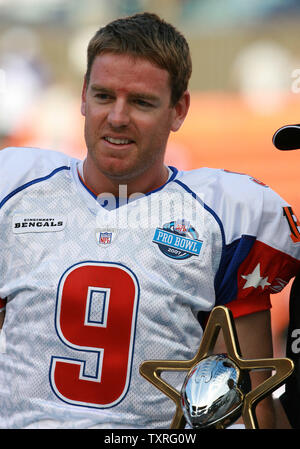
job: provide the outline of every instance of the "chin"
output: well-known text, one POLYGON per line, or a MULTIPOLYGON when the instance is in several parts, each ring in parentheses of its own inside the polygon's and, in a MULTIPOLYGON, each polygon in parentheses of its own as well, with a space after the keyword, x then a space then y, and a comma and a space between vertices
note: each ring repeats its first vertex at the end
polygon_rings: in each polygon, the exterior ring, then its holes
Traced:
POLYGON ((102 167, 102 173, 108 178, 113 179, 111 180, 129 181, 137 176, 137 174, 135 170, 131 170, 127 168, 123 168, 117 167, 119 168, 113 168, 103 169, 102 167))
POLYGON ((107 164, 106 166, 102 165, 102 173, 109 178, 114 180, 129 181, 134 179, 141 175, 145 172, 145 166, 140 167, 140 166, 118 163, 117 164, 115 160, 114 163, 107 164))

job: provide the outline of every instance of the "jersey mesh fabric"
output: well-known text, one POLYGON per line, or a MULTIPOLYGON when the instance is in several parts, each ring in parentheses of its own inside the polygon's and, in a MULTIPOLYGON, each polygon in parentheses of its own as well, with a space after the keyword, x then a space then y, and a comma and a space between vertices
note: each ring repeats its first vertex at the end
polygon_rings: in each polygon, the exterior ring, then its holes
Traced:
MULTIPOLYGON (((8 182, 3 184, 0 211, 1 228, 0 297, 7 299, 6 316, 3 329, 6 339, 6 352, 0 355, 0 428, 168 428, 174 412, 174 403, 139 375, 139 366, 146 359, 188 360, 195 356, 203 332, 197 318, 199 312, 210 312, 215 305, 235 301, 243 291, 241 302, 249 294, 262 289, 259 280, 268 278, 263 272, 255 285, 253 278, 258 262, 263 270, 261 253, 255 253, 255 241, 261 239, 275 250, 287 251, 295 267, 300 253, 288 243, 289 229, 281 213, 284 202, 270 195, 265 199, 247 179, 209 169, 204 169, 179 174, 176 179, 155 192, 110 211, 105 210, 80 182, 77 173, 77 161, 40 150, 25 150, 23 164, 20 152, 13 149, 5 155, 8 160, 5 170, 8 182), (174 236, 174 222, 189 229, 189 240, 177 233, 178 241, 199 249, 185 258, 179 258, 180 251, 166 252, 168 241, 161 245, 157 232, 165 239, 174 236), (28 232, 29 222, 42 224, 28 232), (247 254, 252 256, 248 274, 247 254), (260 198, 253 207, 253 196, 260 198), (244 271, 238 272, 240 265, 244 271)), ((179 390, 182 384, 182 374, 163 375, 179 390)), ((272 276, 277 275, 283 257, 272 276)), ((285 276, 293 275, 290 268, 285 276)))
MULTIPOLYGON (((214 275, 218 267, 222 246, 219 228, 210 213, 206 214, 206 226, 198 230, 204 243, 199 256, 183 260, 172 260, 161 252, 157 244, 153 243, 155 228, 148 225, 148 217, 142 218, 136 230, 125 225, 128 218, 127 206, 119 208, 121 228, 116 230, 116 214, 112 215, 112 223, 104 210, 105 221, 100 206, 98 216, 93 216, 78 194, 70 172, 65 169, 44 182, 32 185, 15 195, 2 207, 1 218, 5 231, 1 235, 3 262, 1 266, 1 295, 8 298, 7 313, 4 326, 7 341, 6 353, 1 355, 0 372, 0 382, 7 394, 3 393, 5 415, 1 416, 1 427, 36 427, 44 425, 58 428, 115 426, 126 427, 168 427, 173 413, 172 402, 141 377, 138 371, 140 363, 145 360, 166 358, 183 359, 192 358, 198 347, 202 332, 196 317, 197 311, 211 309, 214 303, 214 275), (117 267, 126 267, 137 280, 136 322, 132 329, 131 363, 128 367, 128 381, 122 398, 113 405, 101 407, 101 397, 98 404, 72 404, 58 395, 55 382, 51 377, 51 362, 56 357, 67 360, 81 360, 86 362, 83 376, 94 376, 99 364, 97 348, 91 348, 87 351, 65 344, 63 332, 57 323, 58 307, 58 287, 64 273, 73 266, 91 262, 101 266, 105 264, 117 267), (15 215, 23 219, 55 216, 66 221, 65 229, 60 231, 12 233, 12 220, 15 215), (102 247, 96 243, 96 231, 104 220, 105 224, 104 231, 112 230, 113 239, 111 244, 102 247), (215 240, 213 251, 209 242, 215 240)), ((158 192, 151 197, 151 214, 157 215, 161 206, 158 192)), ((166 218, 168 222, 179 218, 176 209, 166 218)), ((175 184, 168 187, 168 194, 176 193, 180 187, 175 184)), ((191 207, 195 201, 191 195, 186 195, 191 207)), ((180 387, 181 381, 173 377, 173 382, 180 387)), ((150 202, 150 196, 137 201, 150 202)), ((114 385, 107 384, 107 389, 113 389, 114 385)), ((196 208, 202 209, 202 205, 198 202, 196 208)), ((136 203, 128 207, 137 208, 136 203)), ((117 283, 111 287, 118 289, 117 283)))

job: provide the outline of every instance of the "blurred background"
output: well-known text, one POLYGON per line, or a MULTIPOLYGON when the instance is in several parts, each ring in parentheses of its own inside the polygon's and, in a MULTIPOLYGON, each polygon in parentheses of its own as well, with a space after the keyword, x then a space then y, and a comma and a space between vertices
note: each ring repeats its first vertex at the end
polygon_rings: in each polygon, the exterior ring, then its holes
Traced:
MULTIPOLYGON (((86 63, 86 48, 89 40, 99 27, 115 18, 143 11, 155 12, 178 27, 186 36, 190 44, 193 60, 193 73, 190 86, 192 93, 191 111, 180 131, 172 135, 167 150, 167 162, 181 169, 190 169, 202 166, 217 167, 250 174, 266 183, 291 203, 296 214, 300 217, 300 191, 299 187, 300 151, 280 152, 272 146, 272 136, 277 129, 286 123, 300 123, 300 46, 299 41, 300 1, 294 0, 115 0, 0 0, 0 149, 6 146, 36 146, 65 152, 80 158, 84 158, 83 120, 80 114, 80 95, 86 63)), ((289 285, 284 292, 274 295, 272 313, 275 356, 283 356, 288 315, 289 285)))

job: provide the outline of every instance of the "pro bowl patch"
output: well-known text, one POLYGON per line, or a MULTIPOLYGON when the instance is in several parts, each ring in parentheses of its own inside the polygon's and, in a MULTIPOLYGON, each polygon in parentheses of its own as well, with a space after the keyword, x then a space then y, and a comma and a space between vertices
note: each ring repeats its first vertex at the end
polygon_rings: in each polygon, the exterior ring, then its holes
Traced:
POLYGON ((156 228, 152 242, 157 244, 161 252, 168 257, 178 260, 182 260, 187 259, 193 256, 199 256, 202 247, 203 241, 198 239, 198 234, 193 226, 183 220, 179 221, 173 221, 164 225, 162 228, 156 228))

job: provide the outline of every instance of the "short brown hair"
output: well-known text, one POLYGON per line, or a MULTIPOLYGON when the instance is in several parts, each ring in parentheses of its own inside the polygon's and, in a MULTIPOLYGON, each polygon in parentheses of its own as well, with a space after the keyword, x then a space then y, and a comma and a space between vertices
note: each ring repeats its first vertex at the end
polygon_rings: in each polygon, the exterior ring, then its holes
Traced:
POLYGON ((170 77, 171 97, 171 103, 173 107, 179 100, 187 89, 192 70, 192 63, 188 44, 183 35, 170 24, 161 19, 155 14, 145 12, 115 20, 103 27, 99 29, 89 43, 87 53, 88 60, 87 65, 86 80, 88 85, 93 62, 96 56, 102 53, 107 52, 122 54, 127 53, 135 57, 140 57, 145 58, 160 67, 168 71, 170 77))

